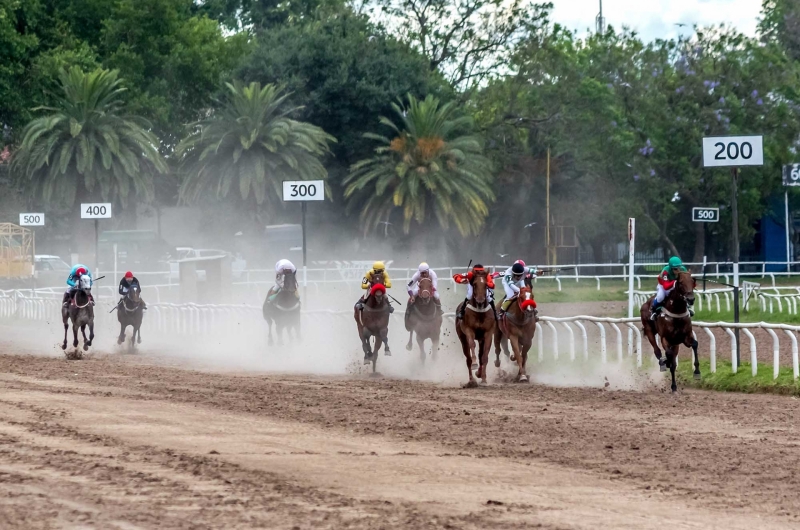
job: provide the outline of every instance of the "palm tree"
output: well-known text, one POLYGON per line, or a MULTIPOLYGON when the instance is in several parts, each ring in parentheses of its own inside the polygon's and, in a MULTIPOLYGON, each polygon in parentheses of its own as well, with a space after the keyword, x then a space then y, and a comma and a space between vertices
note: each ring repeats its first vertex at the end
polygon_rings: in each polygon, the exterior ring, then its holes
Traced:
POLYGON ((282 180, 302 180, 325 179, 327 172, 320 159, 329 152, 328 144, 337 140, 316 126, 288 118, 299 108, 286 105, 287 94, 282 94, 282 89, 271 84, 262 87, 257 81, 245 86, 239 81, 227 85, 227 97, 218 111, 208 118, 191 125, 195 130, 179 144, 177 151, 182 160, 185 175, 181 188, 181 195, 184 200, 194 202, 204 193, 211 190, 220 198, 226 197, 233 186, 237 186, 241 197, 245 201, 252 195, 259 206, 267 199, 276 200, 282 195, 282 180))
POLYGON ((153 198, 153 172, 164 173, 168 167, 158 151, 158 138, 150 131, 151 125, 140 117, 125 115, 121 97, 125 90, 116 70, 111 71, 100 69, 87 73, 75 67, 60 72, 60 82, 63 93, 54 107, 41 107, 33 110, 48 111, 47 115, 31 120, 23 130, 21 144, 13 160, 13 166, 18 175, 40 195, 46 204, 56 199, 68 206, 73 206, 77 195, 83 198, 98 196, 107 201, 118 201, 125 207, 131 190, 148 201, 153 198))
POLYGON ((399 119, 399 125, 383 116, 379 122, 395 131, 392 138, 374 134, 364 135, 382 143, 375 150, 375 156, 352 165, 350 174, 345 180, 345 197, 349 199, 349 208, 361 208, 361 218, 365 231, 376 228, 381 222, 387 222, 392 212, 398 209, 402 211, 404 232, 409 233, 412 220, 422 224, 432 213, 442 228, 448 229, 451 221, 463 236, 474 235, 481 230, 488 212, 487 202, 493 201, 491 163, 484 155, 479 137, 469 134, 473 122, 467 117, 458 117, 453 103, 440 104, 439 99, 429 96, 421 102, 409 94, 407 108, 392 104, 399 119))

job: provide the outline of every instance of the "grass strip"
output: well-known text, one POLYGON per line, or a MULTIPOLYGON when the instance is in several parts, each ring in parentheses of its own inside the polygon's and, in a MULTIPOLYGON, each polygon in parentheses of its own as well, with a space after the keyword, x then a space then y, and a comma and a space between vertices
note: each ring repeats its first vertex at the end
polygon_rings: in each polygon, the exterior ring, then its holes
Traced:
POLYGON ((700 359, 701 380, 693 379, 693 363, 683 359, 678 366, 677 376, 680 381, 680 385, 709 390, 750 393, 765 393, 800 396, 800 380, 794 380, 792 369, 788 367, 780 367, 778 379, 773 379, 773 370, 771 365, 759 365, 757 376, 753 377, 750 363, 743 363, 736 374, 732 373, 732 365, 729 361, 717 360, 717 373, 711 373, 709 360, 700 359))

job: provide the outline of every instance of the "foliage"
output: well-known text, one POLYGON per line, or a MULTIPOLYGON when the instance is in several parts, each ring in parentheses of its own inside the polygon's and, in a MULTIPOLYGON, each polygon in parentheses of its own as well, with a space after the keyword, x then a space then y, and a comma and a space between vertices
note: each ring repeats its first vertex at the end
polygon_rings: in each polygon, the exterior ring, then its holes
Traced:
POLYGON ((121 97, 125 90, 117 72, 99 69, 86 74, 76 67, 61 73, 62 96, 55 107, 42 107, 48 114, 33 120, 23 129, 21 146, 14 157, 14 164, 20 175, 42 199, 45 203, 60 202, 68 206, 74 204, 76 197, 98 196, 107 201, 117 201, 126 206, 131 189, 145 201, 153 198, 153 172, 166 172, 166 165, 158 152, 158 141, 150 131, 150 124, 143 119, 123 114, 124 107, 121 97))
POLYGON ((435 216, 440 226, 446 230, 452 221, 462 236, 476 235, 480 232, 488 212, 487 203, 493 200, 491 164, 483 155, 482 145, 479 137, 470 133, 472 122, 471 118, 458 116, 454 102, 442 104, 432 95, 421 101, 408 95, 408 106, 393 105, 400 125, 383 116, 379 122, 393 131, 391 138, 370 133, 368 138, 381 142, 372 158, 363 160, 353 165, 351 174, 346 180, 345 197, 350 198, 350 203, 362 211, 361 216, 365 229, 374 229, 383 221, 388 221, 393 210, 401 209, 405 234, 409 232, 412 221, 423 224, 430 215, 435 216))
POLYGON ((320 128, 308 123, 297 121, 288 117, 297 109, 286 104, 286 96, 279 87, 269 84, 263 87, 257 81, 247 85, 237 81, 226 85, 227 93, 218 110, 209 117, 192 125, 192 132, 178 145, 177 154, 181 157, 184 177, 181 187, 181 197, 190 202, 196 202, 209 192, 224 199, 235 185, 242 200, 259 205, 276 202, 281 197, 282 180, 300 180, 323 179, 328 175, 320 160, 328 153, 328 144, 336 140, 320 128))
POLYGON ((680 378, 679 385, 688 386, 710 390, 752 393, 764 393, 800 396, 800 382, 794 379, 791 367, 780 367, 778 378, 774 380, 772 366, 767 364, 759 364, 757 376, 753 377, 750 364, 745 362, 739 366, 736 375, 732 371, 732 365, 730 361, 717 358, 717 370, 714 374, 710 372, 710 360, 700 359, 701 381, 693 380, 693 359, 690 363, 688 358, 679 364, 675 375, 680 378))
POLYGON ((387 19, 387 26, 396 27, 401 38, 415 46, 429 61, 430 70, 440 70, 455 87, 469 88, 477 85, 488 76, 500 74, 517 42, 538 25, 542 24, 553 4, 533 4, 526 0, 512 0, 508 2, 501 0, 380 0, 379 4, 387 19))

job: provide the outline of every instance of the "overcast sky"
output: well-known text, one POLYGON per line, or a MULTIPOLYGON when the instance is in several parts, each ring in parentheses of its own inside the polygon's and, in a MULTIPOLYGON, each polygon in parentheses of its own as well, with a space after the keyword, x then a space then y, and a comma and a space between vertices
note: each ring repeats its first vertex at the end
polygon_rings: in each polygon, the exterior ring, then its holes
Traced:
MULTIPOLYGON (((644 40, 649 41, 658 38, 669 38, 676 37, 680 31, 686 32, 693 24, 710 25, 727 22, 748 35, 754 35, 761 5, 761 0, 603 0, 603 12, 607 23, 618 29, 626 25, 636 30, 644 40), (679 23, 687 24, 686 29, 675 26, 679 23)), ((584 35, 587 28, 594 28, 596 16, 599 10, 599 0, 552 0, 554 4, 553 20, 569 28, 578 30, 579 35, 584 35)))

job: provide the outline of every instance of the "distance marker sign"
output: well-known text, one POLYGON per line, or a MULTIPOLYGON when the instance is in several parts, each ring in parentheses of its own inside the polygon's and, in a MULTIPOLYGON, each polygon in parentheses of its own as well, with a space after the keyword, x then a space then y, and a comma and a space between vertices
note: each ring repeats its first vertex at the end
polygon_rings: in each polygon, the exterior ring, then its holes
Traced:
POLYGON ((312 181, 283 181, 283 201, 324 201, 325 195, 324 180, 314 180, 312 181))
POLYGON ((719 214, 719 208, 714 208, 694 207, 692 210, 692 221, 697 222, 719 222, 720 217, 719 214))
POLYGON ((703 138, 703 167, 730 167, 753 166, 763 166, 763 136, 729 136, 727 137, 713 137, 703 138))
POLYGON ((81 203, 81 219, 103 219, 112 217, 112 207, 111 203, 81 203))
POLYGON ((19 226, 45 226, 45 213, 20 213, 19 226))

